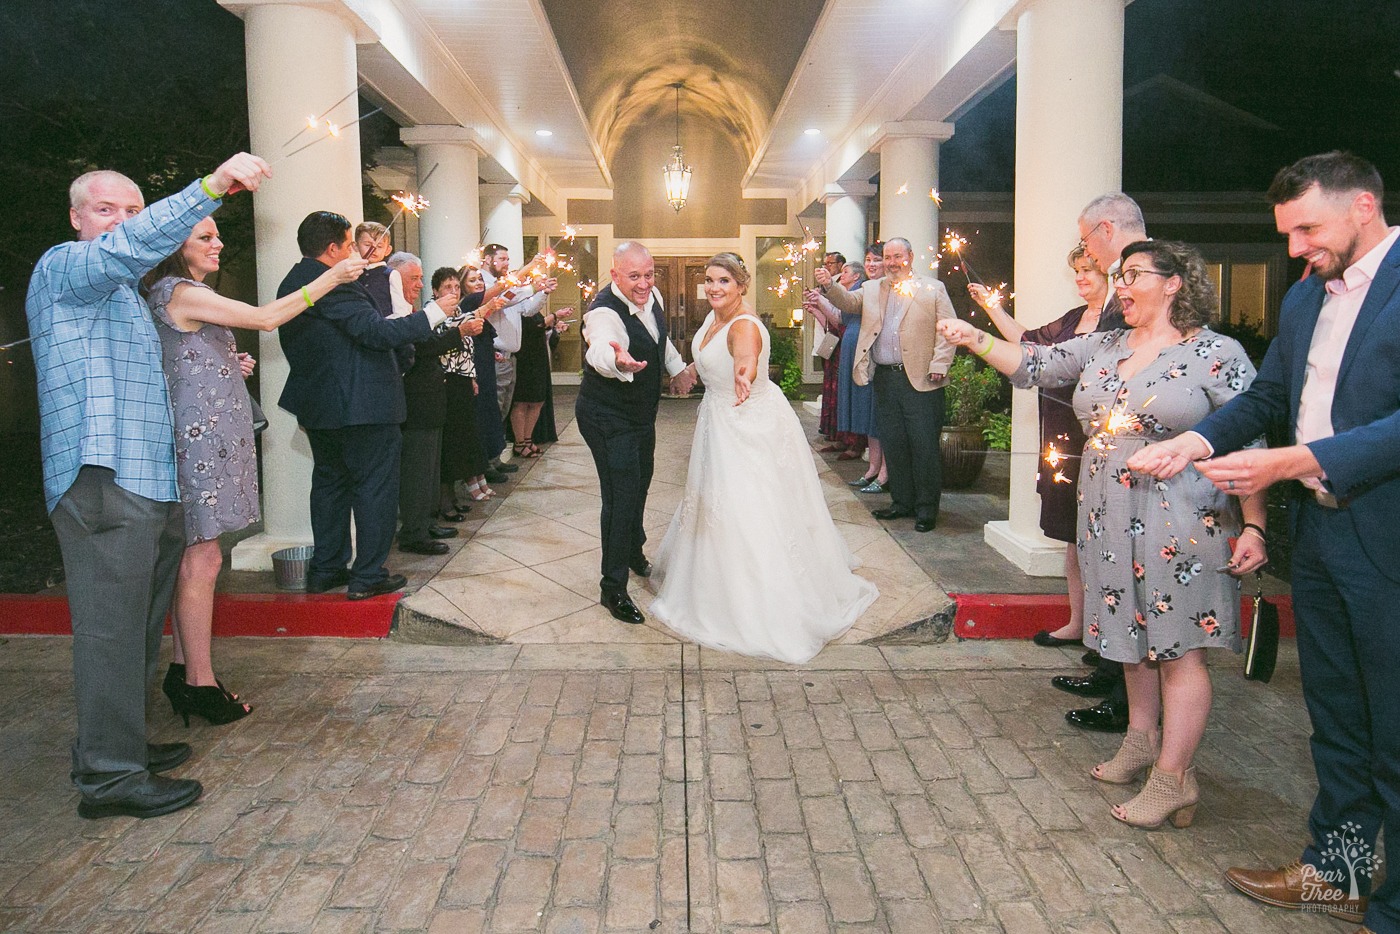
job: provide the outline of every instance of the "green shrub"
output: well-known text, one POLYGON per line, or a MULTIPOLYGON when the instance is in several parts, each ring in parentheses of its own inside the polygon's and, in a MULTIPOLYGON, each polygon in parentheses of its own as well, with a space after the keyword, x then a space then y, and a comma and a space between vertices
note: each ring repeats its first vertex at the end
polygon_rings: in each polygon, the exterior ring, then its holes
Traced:
POLYGON ((983 426, 989 405, 997 399, 1002 385, 1002 377, 995 371, 966 354, 958 354, 949 370, 946 397, 946 423, 950 426, 983 426))
POLYGON ((1006 451, 1011 450, 1012 426, 1011 414, 1004 412, 992 412, 987 414, 982 430, 983 435, 987 443, 989 450, 1006 451))

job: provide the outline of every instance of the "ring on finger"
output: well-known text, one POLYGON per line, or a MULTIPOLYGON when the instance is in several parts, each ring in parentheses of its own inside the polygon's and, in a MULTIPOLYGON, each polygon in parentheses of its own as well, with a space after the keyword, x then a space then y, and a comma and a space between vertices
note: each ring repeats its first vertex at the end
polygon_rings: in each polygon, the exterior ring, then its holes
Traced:
POLYGON ((1235 481, 1230 479, 1227 483, 1227 490, 1235 490, 1235 481))

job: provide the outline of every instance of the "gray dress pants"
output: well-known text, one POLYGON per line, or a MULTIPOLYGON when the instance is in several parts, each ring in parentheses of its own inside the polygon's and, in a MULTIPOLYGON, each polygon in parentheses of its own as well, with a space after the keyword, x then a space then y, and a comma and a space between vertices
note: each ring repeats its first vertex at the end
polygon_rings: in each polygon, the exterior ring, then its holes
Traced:
POLYGON ((51 514, 63 557, 73 633, 72 649, 78 736, 72 746, 72 779, 85 800, 96 803, 132 792, 147 780, 147 687, 155 678, 162 634, 184 548, 183 509, 178 502, 156 502, 118 487, 113 470, 85 465, 51 514))

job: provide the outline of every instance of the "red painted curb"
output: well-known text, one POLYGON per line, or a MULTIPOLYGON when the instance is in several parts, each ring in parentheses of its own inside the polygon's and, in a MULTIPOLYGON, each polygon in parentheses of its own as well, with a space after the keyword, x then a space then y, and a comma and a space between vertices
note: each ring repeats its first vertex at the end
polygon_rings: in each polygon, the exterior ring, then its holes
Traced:
MULTIPOLYGON (((281 637, 286 636, 306 636, 356 638, 385 638, 389 633, 395 606, 402 595, 397 593, 353 602, 339 595, 275 594, 216 594, 213 630, 216 637, 241 636, 281 637)), ((72 633, 66 597, 0 594, 0 634, 65 635, 72 633)))
MULTIPOLYGON (((953 631, 957 637, 967 639, 1028 639, 1041 630, 1053 631, 1069 621, 1068 598, 1062 595, 950 594, 958 602, 953 631)), ((1294 637, 1295 627, 1290 596, 1265 598, 1279 609, 1281 637, 1294 637)), ((1242 598, 1242 618, 1245 622, 1243 635, 1247 635, 1251 603, 1250 598, 1242 598)))

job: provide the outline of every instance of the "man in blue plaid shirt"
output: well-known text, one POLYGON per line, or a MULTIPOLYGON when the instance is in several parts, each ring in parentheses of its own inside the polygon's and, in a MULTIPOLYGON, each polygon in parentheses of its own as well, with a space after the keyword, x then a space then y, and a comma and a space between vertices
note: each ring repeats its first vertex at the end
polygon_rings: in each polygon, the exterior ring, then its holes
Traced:
POLYGON ((34 268, 26 305, 37 373, 45 497, 63 556, 72 621, 77 734, 72 751, 72 778, 80 793, 79 815, 89 818, 123 815, 148 818, 192 805, 203 791, 198 781, 157 775, 190 757, 189 745, 146 743, 146 686, 155 676, 161 636, 184 544, 182 511, 177 490, 172 417, 159 338, 137 286, 141 276, 182 245, 196 224, 215 210, 224 194, 256 187, 271 172, 257 156, 237 154, 210 175, 146 209, 136 183, 114 171, 89 172, 70 187, 70 221, 79 239, 49 249, 34 268))

